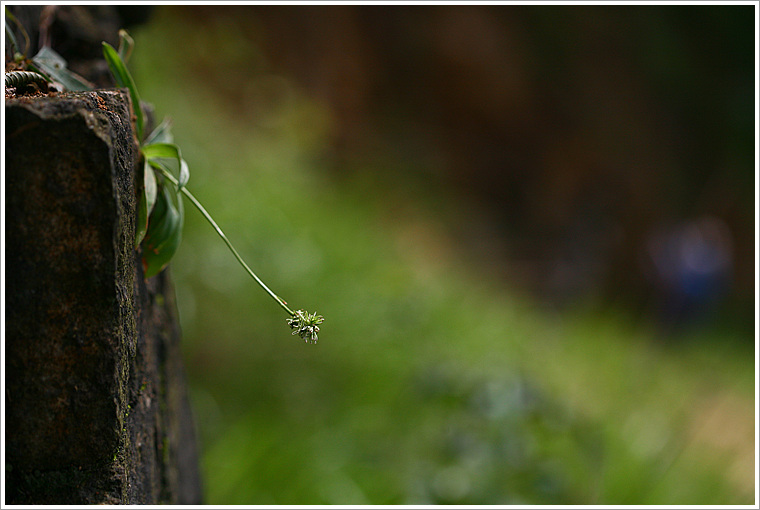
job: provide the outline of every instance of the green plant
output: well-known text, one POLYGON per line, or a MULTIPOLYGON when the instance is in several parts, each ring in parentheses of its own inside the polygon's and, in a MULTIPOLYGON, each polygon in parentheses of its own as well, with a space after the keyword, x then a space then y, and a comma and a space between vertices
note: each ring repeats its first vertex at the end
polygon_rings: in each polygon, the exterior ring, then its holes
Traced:
POLYGON ((259 278, 243 259, 216 222, 194 195, 186 187, 189 177, 189 168, 172 136, 169 121, 165 120, 143 139, 143 132, 145 123, 138 92, 133 79, 126 66, 134 42, 123 29, 120 33, 120 42, 118 51, 106 42, 102 43, 104 57, 118 85, 128 89, 135 113, 136 130, 143 162, 144 185, 140 197, 138 209, 138 220, 135 244, 141 247, 146 278, 155 275, 166 267, 180 244, 184 215, 181 193, 191 202, 214 229, 244 269, 289 315, 286 323, 306 342, 317 343, 319 326, 324 320, 323 316, 302 310, 294 311, 259 278))
POLYGON ((8 42, 8 48, 13 57, 11 63, 6 63, 5 86, 19 88, 33 83, 39 85, 46 85, 52 82, 57 82, 64 90, 76 91, 91 90, 93 85, 83 78, 67 68, 67 62, 56 52, 48 46, 44 46, 30 59, 26 57, 30 46, 30 40, 27 32, 23 26, 6 7, 5 31, 8 42), (14 24, 24 41, 23 51, 14 31, 14 24))
MULTIPOLYGON (((168 264, 181 243, 184 211, 181 193, 195 206, 215 230, 244 269, 288 314, 287 324, 306 342, 317 343, 319 326, 324 320, 323 316, 301 310, 294 311, 260 279, 246 263, 213 218, 191 192, 185 187, 189 179, 189 168, 173 138, 169 119, 165 119, 148 135, 144 137, 145 119, 139 94, 126 65, 135 43, 125 30, 121 30, 118 51, 106 42, 102 43, 103 55, 118 86, 128 89, 135 117, 135 129, 142 161, 144 184, 139 197, 135 247, 140 249, 145 278, 149 278, 161 272, 168 264)), ((43 47, 31 60, 26 58, 29 45, 27 31, 6 8, 6 21, 5 28, 13 58, 12 70, 5 72, 4 80, 6 87, 22 87, 32 84, 43 85, 55 81, 65 90, 90 90, 94 88, 85 79, 68 70, 66 61, 49 47, 43 47), (20 50, 20 46, 10 22, 15 23, 25 41, 24 54, 20 50)))

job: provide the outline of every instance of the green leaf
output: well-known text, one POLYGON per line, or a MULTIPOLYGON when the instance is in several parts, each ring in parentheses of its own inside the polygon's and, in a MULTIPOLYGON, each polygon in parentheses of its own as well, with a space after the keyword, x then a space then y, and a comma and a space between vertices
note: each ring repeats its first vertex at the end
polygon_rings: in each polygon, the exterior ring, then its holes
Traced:
POLYGON ((5 20, 5 33, 9 40, 11 53, 16 54, 20 49, 12 27, 8 24, 11 19, 15 21, 15 17, 5 8, 6 19, 5 20))
POLYGON ((119 29, 119 38, 120 36, 119 44, 118 53, 122 61, 126 65, 131 55, 134 45, 134 41, 127 31, 123 29, 119 29))
POLYGON ((144 118, 138 93, 133 79, 122 59, 116 50, 110 44, 102 42, 104 57, 116 82, 119 87, 123 87, 128 89, 130 94, 136 119, 136 127, 138 140, 142 140, 142 136, 144 123, 144 118))
POLYGON ((142 255, 146 278, 151 277, 163 270, 168 264, 175 253, 181 242, 182 227, 184 220, 184 209, 180 199, 176 208, 172 201, 171 194, 167 186, 163 186, 157 198, 155 206, 149 222, 148 229, 142 244, 142 255))
POLYGON ((144 165, 144 184, 140 199, 138 206, 138 217, 136 227, 136 237, 135 246, 139 246, 147 233, 148 225, 148 221, 156 201, 157 191, 157 184, 154 172, 151 166, 146 162, 144 165))
POLYGON ((157 196, 158 187, 155 175, 152 168, 148 164, 144 164, 144 187, 148 204, 148 213, 152 212, 157 196))
POLYGON ((144 145, 148 145, 160 143, 173 143, 173 136, 171 132, 171 119, 167 117, 163 120, 161 124, 150 133, 144 142, 144 145))
POLYGON ((10 40, 11 44, 11 53, 13 53, 15 58, 20 55, 21 59, 26 58, 26 54, 29 50, 30 42, 29 36, 25 28, 11 12, 7 7, 4 9, 5 13, 5 27, 6 33, 10 40), (18 28, 22 36, 23 36, 25 45, 23 51, 21 49, 19 45, 12 26, 10 26, 9 21, 12 21, 18 28))
MULTIPOLYGON (((152 164, 157 163, 159 159, 169 159, 177 161, 178 175, 178 192, 186 185, 189 179, 189 168, 186 162, 181 156, 181 151, 177 145, 168 143, 153 143, 155 144, 145 145, 141 149, 146 160, 152 164)), ((165 166, 161 165, 165 169, 170 170, 165 166)))
POLYGON ((93 84, 86 80, 86 79, 67 69, 67 62, 56 52, 51 47, 44 47, 32 58, 32 62, 42 71, 47 75, 62 85, 68 90, 73 91, 88 91, 94 88, 93 84))
POLYGON ((138 216, 136 221, 135 234, 135 247, 138 247, 144 238, 147 231, 149 214, 148 209, 147 198, 145 192, 143 191, 140 196, 138 207, 138 216))
POLYGON ((178 182, 178 189, 177 187, 178 193, 186 185, 189 180, 189 167, 184 159, 180 158, 180 168, 178 182))
POLYGON ((177 145, 170 143, 155 143, 153 144, 148 144, 141 147, 141 150, 146 158, 147 159, 161 158, 174 159, 180 159, 180 151, 177 145))

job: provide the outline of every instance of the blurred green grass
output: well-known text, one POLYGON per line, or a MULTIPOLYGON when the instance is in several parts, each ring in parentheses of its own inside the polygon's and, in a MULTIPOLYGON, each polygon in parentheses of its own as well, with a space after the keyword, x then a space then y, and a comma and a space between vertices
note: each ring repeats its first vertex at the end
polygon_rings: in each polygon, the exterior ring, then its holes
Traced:
POLYGON ((674 346, 661 342, 654 327, 634 321, 624 312, 548 311, 467 264, 447 229, 447 218, 468 212, 433 188, 407 179, 394 165, 410 164, 380 156, 339 182, 329 175, 331 113, 284 78, 270 74, 265 59, 235 26, 210 18, 202 25, 173 22, 171 10, 158 9, 153 23, 134 32, 136 48, 130 64, 143 98, 155 105, 157 117, 172 116, 176 140, 191 168, 190 187, 257 273, 293 307, 321 312, 326 318, 316 347, 291 336, 281 309, 247 277, 205 221, 188 205, 183 243, 171 266, 177 292, 192 396, 198 420, 207 504, 750 504, 754 496, 754 367, 746 339, 720 329, 696 332, 674 346), (721 438, 704 433, 716 426, 721 438))

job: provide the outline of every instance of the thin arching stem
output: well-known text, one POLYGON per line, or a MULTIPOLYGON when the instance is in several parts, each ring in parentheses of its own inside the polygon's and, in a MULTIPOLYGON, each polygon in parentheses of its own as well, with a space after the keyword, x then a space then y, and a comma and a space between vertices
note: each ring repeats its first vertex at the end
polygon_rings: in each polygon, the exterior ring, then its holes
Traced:
MULTIPOLYGON (((287 305, 284 300, 275 294, 251 269, 242 258, 221 229, 202 205, 186 187, 183 187, 179 190, 188 198, 215 230, 228 247, 237 260, 253 279, 291 316, 296 315, 287 305)), ((176 186, 178 186, 178 181, 173 175, 163 168, 160 168, 162 174, 176 186)))

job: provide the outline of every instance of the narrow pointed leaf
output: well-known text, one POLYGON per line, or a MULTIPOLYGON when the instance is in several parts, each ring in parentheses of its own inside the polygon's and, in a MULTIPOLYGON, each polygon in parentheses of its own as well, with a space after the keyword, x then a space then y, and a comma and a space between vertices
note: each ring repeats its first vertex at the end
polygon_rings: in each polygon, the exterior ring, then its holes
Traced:
POLYGON ((128 89, 130 94, 136 119, 136 127, 138 140, 142 140, 143 127, 144 123, 143 113, 141 107, 140 98, 132 77, 118 53, 110 44, 103 42, 102 44, 104 57, 115 80, 119 87, 123 87, 128 89))
POLYGON ((177 145, 169 143, 155 143, 148 145, 144 145, 141 149, 146 159, 163 158, 179 160, 181 156, 177 145))
POLYGON ((177 179, 178 183, 178 192, 186 185, 189 179, 189 168, 186 162, 181 156, 181 152, 178 146, 174 144, 162 143, 154 143, 156 144, 146 145, 141 149, 146 160, 153 164, 159 165, 168 171, 170 170, 158 160, 163 159, 171 159, 177 161, 178 175, 177 179))
POLYGON ((67 62, 56 52, 46 45, 32 58, 32 62, 47 75, 62 85, 68 90, 73 91, 88 91, 94 88, 93 84, 86 80, 86 79, 67 69, 67 62))
POLYGON ((155 204, 157 193, 157 185, 155 175, 151 166, 146 162, 144 165, 144 184, 138 206, 138 217, 136 225, 136 235, 135 246, 139 246, 147 233, 149 218, 155 204))
POLYGON ((22 58, 26 58, 30 45, 29 35, 24 27, 6 6, 4 10, 5 14, 5 26, 6 32, 10 39, 14 47, 11 48, 15 59, 17 55, 21 55, 22 58), (24 49, 22 50, 15 35, 13 27, 8 22, 15 24, 24 39, 24 49))
POLYGON ((147 200, 145 192, 141 193, 138 205, 138 215, 136 223, 135 242, 135 247, 138 247, 144 238, 147 231, 149 214, 148 213, 147 200))
POLYGON ((145 146, 160 143, 173 143, 173 136, 171 132, 171 119, 167 117, 149 134, 144 143, 145 146))
POLYGON ((11 52, 14 54, 20 52, 19 46, 17 40, 13 31, 12 27, 10 27, 8 22, 9 20, 9 14, 6 7, 6 12, 5 31, 6 35, 9 39, 11 52))
POLYGON ((119 29, 119 36, 120 38, 119 43, 118 54, 124 64, 128 63, 130 57, 134 46, 134 41, 127 31, 123 29, 119 29))
POLYGON ((153 169, 146 163, 144 166, 144 189, 145 189, 148 207, 148 213, 152 212, 157 196, 158 187, 155 175, 153 169))
POLYGON ((186 185, 189 180, 189 168, 185 160, 180 158, 180 169, 178 183, 178 193, 186 185))
POLYGON ((184 220, 184 212, 182 201, 178 201, 177 208, 172 201, 171 193, 165 185, 157 198, 155 207, 148 226, 148 231, 142 244, 142 255, 146 278, 151 277, 163 270, 168 264, 175 253, 181 242, 182 227, 184 220))

